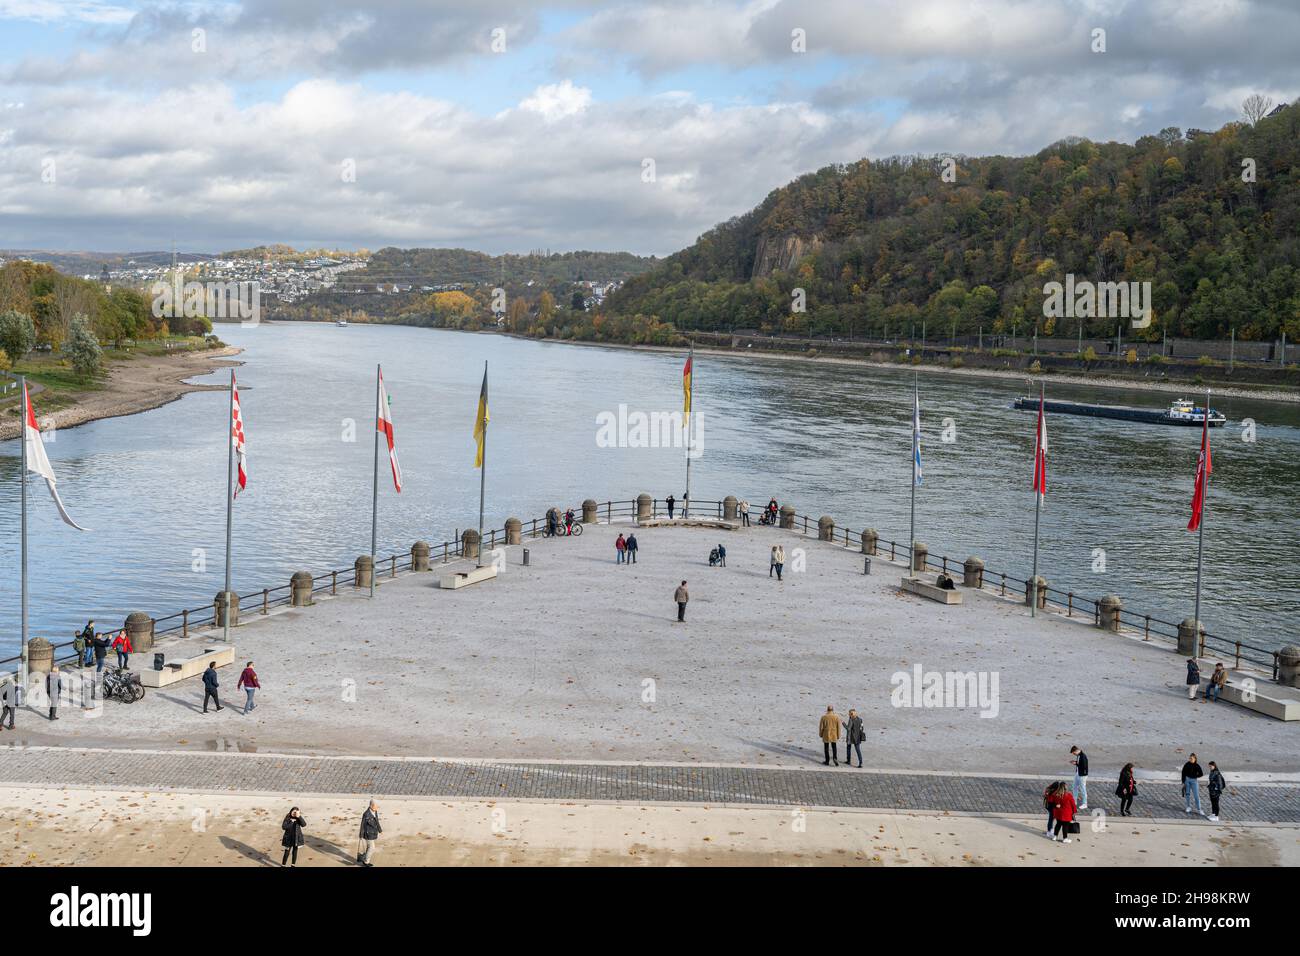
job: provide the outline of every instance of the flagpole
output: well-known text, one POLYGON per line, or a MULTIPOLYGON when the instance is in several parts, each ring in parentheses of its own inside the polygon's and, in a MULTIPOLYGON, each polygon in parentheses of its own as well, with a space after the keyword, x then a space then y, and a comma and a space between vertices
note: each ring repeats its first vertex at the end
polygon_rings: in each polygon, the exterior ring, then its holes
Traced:
POLYGON ((233 495, 234 413, 235 379, 233 366, 230 373, 230 395, 226 431, 228 450, 227 469, 225 578, 224 582, 223 601, 225 608, 223 624, 223 641, 228 643, 230 639, 230 619, 232 611, 230 606, 231 578, 232 515, 233 495))
MULTIPOLYGON (((477 567, 483 567, 483 544, 482 539, 483 531, 486 470, 486 455, 488 424, 484 421, 483 426, 481 479, 480 484, 480 504, 478 522, 478 548, 477 567)), ((484 384, 486 388, 488 363, 485 359, 484 384)))
POLYGON ((1198 556, 1195 595, 1194 628, 1195 640, 1199 640, 1199 634, 1201 629, 1200 618, 1201 590, 1202 582, 1204 517, 1207 503, 1210 472, 1208 448, 1208 431, 1210 400, 1210 391, 1207 387, 1203 423, 1203 453, 1206 459, 1202 466, 1201 513, 1198 525, 1198 556))
POLYGON ((21 649, 21 686, 25 692, 29 674, 28 647, 28 560, 27 527, 27 427, 28 417, 30 413, 25 380, 25 376, 19 376, 19 386, 22 394, 21 463, 20 475, 21 489, 21 649))
MULTIPOLYGON (((1039 527, 1041 507, 1043 495, 1040 489, 1035 487, 1035 514, 1032 574, 1029 586, 1031 617, 1036 617, 1036 611, 1038 600, 1037 583, 1038 575, 1039 527)), ((1043 428, 1043 423, 1042 419, 1045 394, 1045 386, 1040 381, 1040 414, 1037 434, 1035 440, 1035 469, 1036 473, 1039 466, 1038 461, 1039 447, 1042 440, 1043 428)))
POLYGON ((683 503, 682 517, 685 519, 689 517, 690 498, 690 476, 692 436, 692 430, 691 421, 694 416, 693 408, 696 379, 696 371, 693 361, 693 339, 690 344, 688 363, 691 370, 690 383, 690 403, 691 409, 687 414, 686 433, 686 486, 685 499, 683 503))
POLYGON ((377 364, 376 391, 376 416, 374 436, 374 461, 372 471, 373 486, 372 495, 372 529, 370 553, 371 559, 371 571, 369 596, 373 599, 375 591, 377 538, 378 463, 379 447, 379 433, 378 424, 382 417, 383 412, 381 404, 380 382, 381 366, 377 364))
POLYGON ((917 481, 917 456, 919 439, 918 426, 919 390, 917 380, 917 374, 914 370, 914 411, 912 445, 911 515, 909 528, 908 571, 908 577, 912 577, 915 573, 914 567, 915 543, 915 492, 917 481))

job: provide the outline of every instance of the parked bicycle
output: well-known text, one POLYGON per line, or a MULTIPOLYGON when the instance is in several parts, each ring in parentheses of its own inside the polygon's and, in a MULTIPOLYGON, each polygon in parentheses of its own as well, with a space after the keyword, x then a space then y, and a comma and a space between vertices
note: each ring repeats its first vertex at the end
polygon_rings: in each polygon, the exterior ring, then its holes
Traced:
POLYGON ((145 690, 138 675, 125 668, 115 668, 109 667, 103 673, 103 699, 113 698, 123 703, 133 703, 145 697, 145 690))

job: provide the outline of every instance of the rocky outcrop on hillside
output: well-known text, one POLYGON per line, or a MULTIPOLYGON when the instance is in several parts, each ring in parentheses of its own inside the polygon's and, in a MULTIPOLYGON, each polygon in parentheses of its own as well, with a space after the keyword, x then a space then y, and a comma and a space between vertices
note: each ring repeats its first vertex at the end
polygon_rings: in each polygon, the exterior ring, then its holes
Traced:
POLYGON ((822 245, 822 241, 818 236, 804 237, 796 235, 772 237, 763 235, 759 237, 751 278, 759 278, 767 276, 776 271, 791 271, 804 257, 817 251, 822 245))

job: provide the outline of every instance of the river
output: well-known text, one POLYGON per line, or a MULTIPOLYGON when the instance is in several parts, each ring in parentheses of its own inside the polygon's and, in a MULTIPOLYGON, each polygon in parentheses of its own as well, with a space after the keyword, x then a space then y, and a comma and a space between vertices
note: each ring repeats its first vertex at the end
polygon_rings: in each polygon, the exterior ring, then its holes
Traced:
MULTIPOLYGON (((249 486, 235 503, 234 588, 242 594, 287 583, 292 571, 344 567, 369 547, 375 364, 383 362, 404 476, 400 497, 384 473, 380 494, 379 552, 405 551, 417 537, 438 543, 477 523, 479 473, 474 469, 471 431, 484 360, 491 364, 486 524, 539 515, 548 504, 684 493, 682 449, 601 447, 596 440, 599 412, 680 410, 682 356, 406 327, 302 323, 218 328, 222 338, 245 349, 238 375, 247 434, 249 486)), ((210 602, 223 578, 226 393, 200 392, 150 412, 61 431, 47 447, 68 509, 92 534, 63 527, 42 485, 30 484, 31 634, 65 641, 89 616, 107 628, 135 609, 162 616, 210 602)), ((841 526, 878 528, 883 539, 906 540, 909 510, 911 371, 755 357, 699 355, 695 364, 702 453, 691 466, 696 498, 747 497, 756 508, 773 495, 808 515, 831 514, 841 526)), ((1197 536, 1186 531, 1200 430, 1058 416, 1049 418, 1049 494, 1042 514, 1040 571, 1054 587, 1091 597, 1119 593, 1128 607, 1175 621, 1192 616, 1197 536)), ((1213 633, 1271 647, 1295 640, 1300 592, 1300 407, 1226 396, 1213 402, 1231 421, 1214 438, 1214 468, 1208 513, 1202 619, 1213 633), (1245 441, 1244 418, 1256 422, 1256 441, 1245 441)), ((917 535, 936 556, 983 556, 990 570, 1028 577, 1032 548, 1034 415, 1009 408, 1026 383, 967 376, 920 375, 925 481, 917 493, 917 535)), ((16 652, 19 626, 19 444, 0 444, 0 652, 16 652)), ((1052 398, 1163 407, 1170 395, 1049 384, 1052 398)), ((199 380, 225 381, 225 370, 199 380)))

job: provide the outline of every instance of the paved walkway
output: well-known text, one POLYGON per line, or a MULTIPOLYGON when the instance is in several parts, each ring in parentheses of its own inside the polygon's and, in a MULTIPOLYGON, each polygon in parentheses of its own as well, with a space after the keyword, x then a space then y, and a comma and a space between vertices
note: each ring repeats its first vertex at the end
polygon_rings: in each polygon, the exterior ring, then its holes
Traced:
MULTIPOLYGON (((327 758, 264 754, 11 748, 0 757, 0 783, 137 789, 367 795, 485 799, 641 803, 660 802, 1040 814, 1043 781, 1035 778, 986 777, 939 774, 880 773, 842 767, 801 769, 637 764, 515 763, 369 758, 327 758)), ((1252 784, 1232 787, 1222 803, 1226 822, 1300 823, 1300 786, 1252 784)), ((1177 783, 1143 782, 1134 809, 1139 818, 1183 818, 1183 803, 1177 783)), ((1112 781, 1098 778, 1091 787, 1090 809, 1117 812, 1112 781)), ((1202 787, 1203 808, 1209 812, 1209 798, 1202 787)))

